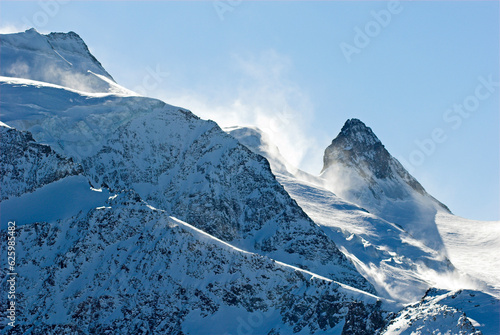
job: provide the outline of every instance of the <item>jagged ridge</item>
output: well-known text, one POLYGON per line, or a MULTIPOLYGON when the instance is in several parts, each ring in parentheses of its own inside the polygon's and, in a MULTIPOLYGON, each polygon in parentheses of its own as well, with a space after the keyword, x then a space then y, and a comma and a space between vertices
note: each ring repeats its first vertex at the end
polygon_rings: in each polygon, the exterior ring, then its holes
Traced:
POLYGON ((0 173, 1 195, 0 200, 5 200, 14 196, 19 196, 25 193, 32 192, 36 189, 70 175, 75 175, 83 173, 82 167, 74 162, 71 158, 67 159, 54 151, 48 146, 36 143, 32 136, 29 132, 22 132, 4 125, 0 125, 0 173))

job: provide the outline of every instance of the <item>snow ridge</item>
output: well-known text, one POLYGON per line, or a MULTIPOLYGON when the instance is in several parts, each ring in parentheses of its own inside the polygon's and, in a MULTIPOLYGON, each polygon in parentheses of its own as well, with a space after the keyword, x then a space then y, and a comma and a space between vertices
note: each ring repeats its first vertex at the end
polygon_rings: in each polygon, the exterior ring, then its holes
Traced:
POLYGON ((75 32, 63 33, 53 33, 46 35, 42 35, 33 28, 21 33, 0 35, 0 54, 2 61, 0 72, 1 76, 21 78, 35 80, 59 85, 85 92, 98 93, 113 93, 130 94, 131 92, 116 84, 111 76, 90 52, 83 40, 75 32))

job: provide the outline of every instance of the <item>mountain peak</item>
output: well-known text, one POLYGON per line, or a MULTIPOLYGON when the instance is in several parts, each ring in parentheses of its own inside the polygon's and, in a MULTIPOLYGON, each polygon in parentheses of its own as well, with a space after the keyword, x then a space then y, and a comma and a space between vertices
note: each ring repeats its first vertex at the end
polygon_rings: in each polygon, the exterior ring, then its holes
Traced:
POLYGON ((370 128, 358 119, 350 119, 344 125, 340 133, 325 150, 322 176, 327 182, 332 191, 343 198, 348 200, 391 222, 398 224, 436 250, 442 250, 442 243, 434 221, 435 214, 438 209, 449 213, 448 208, 426 192, 422 186, 386 149, 370 128))
POLYGON ((54 47, 54 44, 59 44, 64 41, 69 44, 65 45, 61 45, 62 47, 67 46, 65 47, 71 46, 75 51, 86 55, 90 52, 87 46, 84 41, 77 33, 71 31, 67 33, 59 32, 52 32, 46 35, 45 36, 54 47))
POLYGON ((22 32, 10 34, 1 34, 0 56, 2 60, 0 71, 1 76, 34 80, 54 84, 89 93, 110 93, 129 94, 129 91, 119 86, 96 58, 91 53, 88 47, 81 37, 76 32, 41 34, 33 28, 22 32))
POLYGON ((364 143, 367 145, 373 145, 378 143, 382 144, 380 141, 370 128, 365 125, 360 119, 353 118, 346 121, 338 137, 345 137, 353 141, 353 142, 364 143))
POLYGON ((24 32, 26 33, 30 33, 28 34, 34 33, 39 34, 39 32, 33 27, 28 29, 24 32))
POLYGON ((369 127, 366 126, 363 122, 358 119, 353 118, 346 121, 339 134, 332 142, 330 146, 325 150, 323 171, 336 162, 342 162, 343 164, 357 166, 364 165, 368 168, 373 171, 378 178, 384 178, 388 177, 390 170, 389 165, 390 155, 381 142, 369 127))

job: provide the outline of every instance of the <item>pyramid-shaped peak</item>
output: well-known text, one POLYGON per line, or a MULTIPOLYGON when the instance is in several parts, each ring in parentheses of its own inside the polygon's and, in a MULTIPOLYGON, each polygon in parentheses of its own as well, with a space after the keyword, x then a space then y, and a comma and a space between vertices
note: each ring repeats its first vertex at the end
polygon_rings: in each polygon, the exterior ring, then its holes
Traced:
POLYGON ((332 165, 337 163, 349 166, 353 166, 355 169, 370 170, 379 178, 386 178, 391 174, 390 163, 391 157, 381 142, 369 127, 366 126, 363 122, 358 119, 353 118, 346 121, 340 132, 330 145, 326 148, 323 160, 324 164, 322 172, 332 165))
POLYGON ((368 145, 372 145, 381 143, 380 141, 370 128, 365 125, 361 120, 354 118, 347 120, 342 128, 340 133, 336 138, 344 138, 350 141, 356 142, 362 144, 368 145))

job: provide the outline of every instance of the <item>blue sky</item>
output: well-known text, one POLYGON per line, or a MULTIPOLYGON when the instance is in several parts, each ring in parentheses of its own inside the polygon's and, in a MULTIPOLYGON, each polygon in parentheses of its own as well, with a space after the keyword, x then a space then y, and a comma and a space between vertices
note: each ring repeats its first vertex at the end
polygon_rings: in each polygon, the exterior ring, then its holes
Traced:
POLYGON ((5 32, 20 31, 32 26, 42 33, 75 31, 84 39, 92 52, 119 84, 126 87, 190 109, 201 117, 213 119, 223 126, 237 125, 257 125, 270 134, 288 160, 314 175, 321 171, 323 151, 338 133, 347 118, 357 117, 370 126, 392 154, 401 161, 432 195, 449 206, 455 214, 473 219, 500 220, 499 139, 499 1, 403 1, 399 2, 281 1, 156 1, 146 2, 124 1, 44 1, 0 1, 0 31, 5 32))

